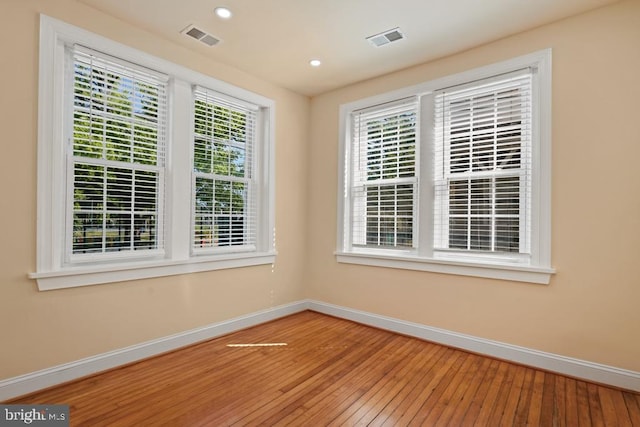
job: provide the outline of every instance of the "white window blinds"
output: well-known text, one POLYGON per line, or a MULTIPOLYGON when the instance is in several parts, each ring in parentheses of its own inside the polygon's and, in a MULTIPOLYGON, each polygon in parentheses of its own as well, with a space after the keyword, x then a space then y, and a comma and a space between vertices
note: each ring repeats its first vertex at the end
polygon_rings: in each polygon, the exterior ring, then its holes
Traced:
POLYGON ((70 197, 69 236, 71 251, 67 251, 68 258, 94 257, 98 254, 116 253, 124 251, 156 252, 163 248, 163 198, 166 131, 167 78, 163 75, 106 55, 75 46, 68 49, 72 62, 73 114, 69 178, 70 197))
POLYGON ((418 106, 416 96, 406 99, 361 110, 352 112, 352 142, 351 233, 352 245, 357 246, 397 248, 413 248, 415 241, 414 237, 416 225, 414 220, 417 207, 416 136, 418 106))
POLYGON ((254 155, 258 114, 258 107, 196 86, 194 93, 193 198, 194 210, 193 225, 193 249, 197 252, 201 251, 209 252, 215 249, 256 250, 257 209, 254 155))
POLYGON ((490 253, 529 253, 531 186, 532 70, 526 69, 521 71, 436 92, 435 100, 435 204, 434 249, 490 253))

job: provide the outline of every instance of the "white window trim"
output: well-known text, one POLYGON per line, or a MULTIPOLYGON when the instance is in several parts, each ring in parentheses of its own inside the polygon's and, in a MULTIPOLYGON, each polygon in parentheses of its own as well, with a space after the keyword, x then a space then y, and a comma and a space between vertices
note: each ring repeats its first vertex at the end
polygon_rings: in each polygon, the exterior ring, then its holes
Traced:
POLYGON ((275 260, 275 101, 159 58, 47 16, 40 15, 39 88, 38 99, 37 256, 36 272, 27 275, 37 281, 39 290, 46 290, 230 268, 267 264, 272 264, 275 260), (62 85, 56 83, 63 81, 65 73, 65 44, 83 44, 98 51, 171 75, 169 98, 169 135, 167 143, 167 161, 165 211, 165 253, 163 257, 138 260, 105 262, 70 266, 64 264, 64 220, 65 216, 64 97, 62 85), (222 251, 218 254, 196 255, 191 249, 191 195, 192 87, 194 83, 259 106, 261 119, 258 125, 266 140, 258 146, 256 175, 260 177, 258 200, 258 246, 254 252, 234 253, 222 251))
MULTIPOLYGON (((338 262, 344 263, 414 270, 543 284, 548 284, 555 271, 551 264, 551 48, 420 84, 345 104, 340 105, 338 181, 338 219, 337 236, 338 248, 335 253, 338 262), (349 208, 348 191, 351 183, 346 181, 346 170, 350 157, 350 115, 352 111, 418 94, 425 99, 432 98, 432 94, 439 89, 488 78, 526 67, 537 67, 536 80, 533 93, 534 99, 533 129, 537 130, 533 136, 532 158, 533 162, 532 179, 532 252, 530 264, 507 263, 487 258, 448 260, 434 257, 433 245, 422 244, 417 251, 406 251, 370 249, 359 250, 349 246, 348 238, 349 208)), ((433 202, 432 185, 426 185, 423 177, 419 190, 420 209, 418 239, 422 243, 433 240, 433 202)), ((422 172, 432 177, 432 154, 421 148, 419 161, 423 164, 422 172)), ((424 109, 420 114, 432 114, 427 102, 423 102, 424 109)), ((427 131, 423 129, 419 141, 423 139, 427 131)))

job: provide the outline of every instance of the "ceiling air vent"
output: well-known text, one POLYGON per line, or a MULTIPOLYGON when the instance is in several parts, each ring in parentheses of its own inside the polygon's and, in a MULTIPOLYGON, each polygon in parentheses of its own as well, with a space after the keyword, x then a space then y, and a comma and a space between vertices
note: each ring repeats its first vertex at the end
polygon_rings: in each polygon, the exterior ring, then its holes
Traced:
POLYGON ((181 33, 186 35, 203 43, 209 46, 213 46, 217 45, 221 40, 217 38, 201 29, 198 28, 193 25, 188 26, 188 27, 181 31, 181 33))
POLYGON ((384 32, 371 36, 365 38, 376 47, 379 47, 405 38, 404 34, 400 30, 399 28, 393 28, 395 29, 388 30, 384 32))

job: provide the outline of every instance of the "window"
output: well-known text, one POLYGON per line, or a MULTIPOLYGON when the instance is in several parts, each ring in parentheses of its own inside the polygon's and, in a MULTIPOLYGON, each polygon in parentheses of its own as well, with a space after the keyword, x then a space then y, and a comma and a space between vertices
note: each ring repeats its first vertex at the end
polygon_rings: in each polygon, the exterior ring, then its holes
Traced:
POLYGON ((275 104, 271 100, 138 51, 48 17, 41 16, 38 154, 38 241, 37 272, 29 274, 43 290, 210 270, 273 263, 275 255, 273 239, 274 219, 273 129, 275 104))
POLYGON ((255 187, 253 168, 253 150, 258 109, 254 106, 242 105, 236 100, 226 100, 222 95, 200 88, 195 90, 194 105, 194 187, 193 191, 195 215, 193 226, 193 247, 195 251, 204 250, 211 252, 213 248, 238 248, 255 247, 256 208, 255 187))
POLYGON ((528 69, 517 73, 435 92, 435 180, 435 235, 434 250, 455 251, 457 258, 467 253, 501 256, 506 260, 515 260, 516 254, 530 254, 529 234, 528 230, 532 160, 531 149, 532 100, 531 95, 532 72, 528 69))
POLYGON ((163 251, 163 188, 165 172, 166 110, 167 78, 136 67, 132 64, 115 60, 73 45, 67 48, 68 56, 72 58, 73 80, 73 91, 69 90, 67 95, 73 98, 73 128, 67 189, 73 200, 73 204, 68 202, 66 216, 73 224, 66 227, 73 232, 67 234, 72 240, 66 253, 68 262, 109 258, 115 255, 133 255, 163 251))
POLYGON ((417 177, 415 165, 417 106, 416 99, 412 98, 378 108, 356 111, 352 114, 354 146, 353 167, 354 172, 352 194, 353 201, 351 238, 354 246, 361 247, 412 248, 413 244, 414 227, 413 220, 416 204, 417 177))
POLYGON ((498 64, 341 106, 341 178, 344 190, 339 202, 339 236, 338 261, 345 262, 541 283, 548 283, 552 270, 550 261, 550 51, 543 51, 498 64))

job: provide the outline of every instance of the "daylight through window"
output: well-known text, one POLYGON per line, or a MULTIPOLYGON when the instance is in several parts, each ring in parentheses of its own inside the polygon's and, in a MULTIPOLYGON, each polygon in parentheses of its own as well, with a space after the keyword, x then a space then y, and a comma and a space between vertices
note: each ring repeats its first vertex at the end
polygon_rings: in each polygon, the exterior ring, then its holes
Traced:
POLYGON ((193 227, 193 247, 197 250, 201 248, 255 246, 256 209, 253 177, 253 150, 254 146, 257 108, 248 108, 232 101, 228 102, 218 94, 199 88, 195 92, 194 117, 194 192, 193 190, 195 215, 193 227))
POLYGON ((340 178, 343 191, 338 201, 339 222, 337 260, 341 262, 542 283, 547 283, 554 270, 550 267, 550 154, 551 62, 550 51, 542 51, 503 62, 340 106, 341 127, 340 178))
POLYGON ((73 230, 71 255, 105 253, 125 251, 162 249, 162 190, 164 179, 164 145, 166 138, 166 77, 139 70, 131 64, 111 60, 75 46, 73 50, 73 157, 72 175, 73 201, 72 212, 73 230))
POLYGON ((29 274, 37 283, 40 290, 54 289, 274 263, 275 257, 275 173, 274 169, 275 101, 41 14, 40 29, 38 120, 38 156, 37 271, 29 274))

